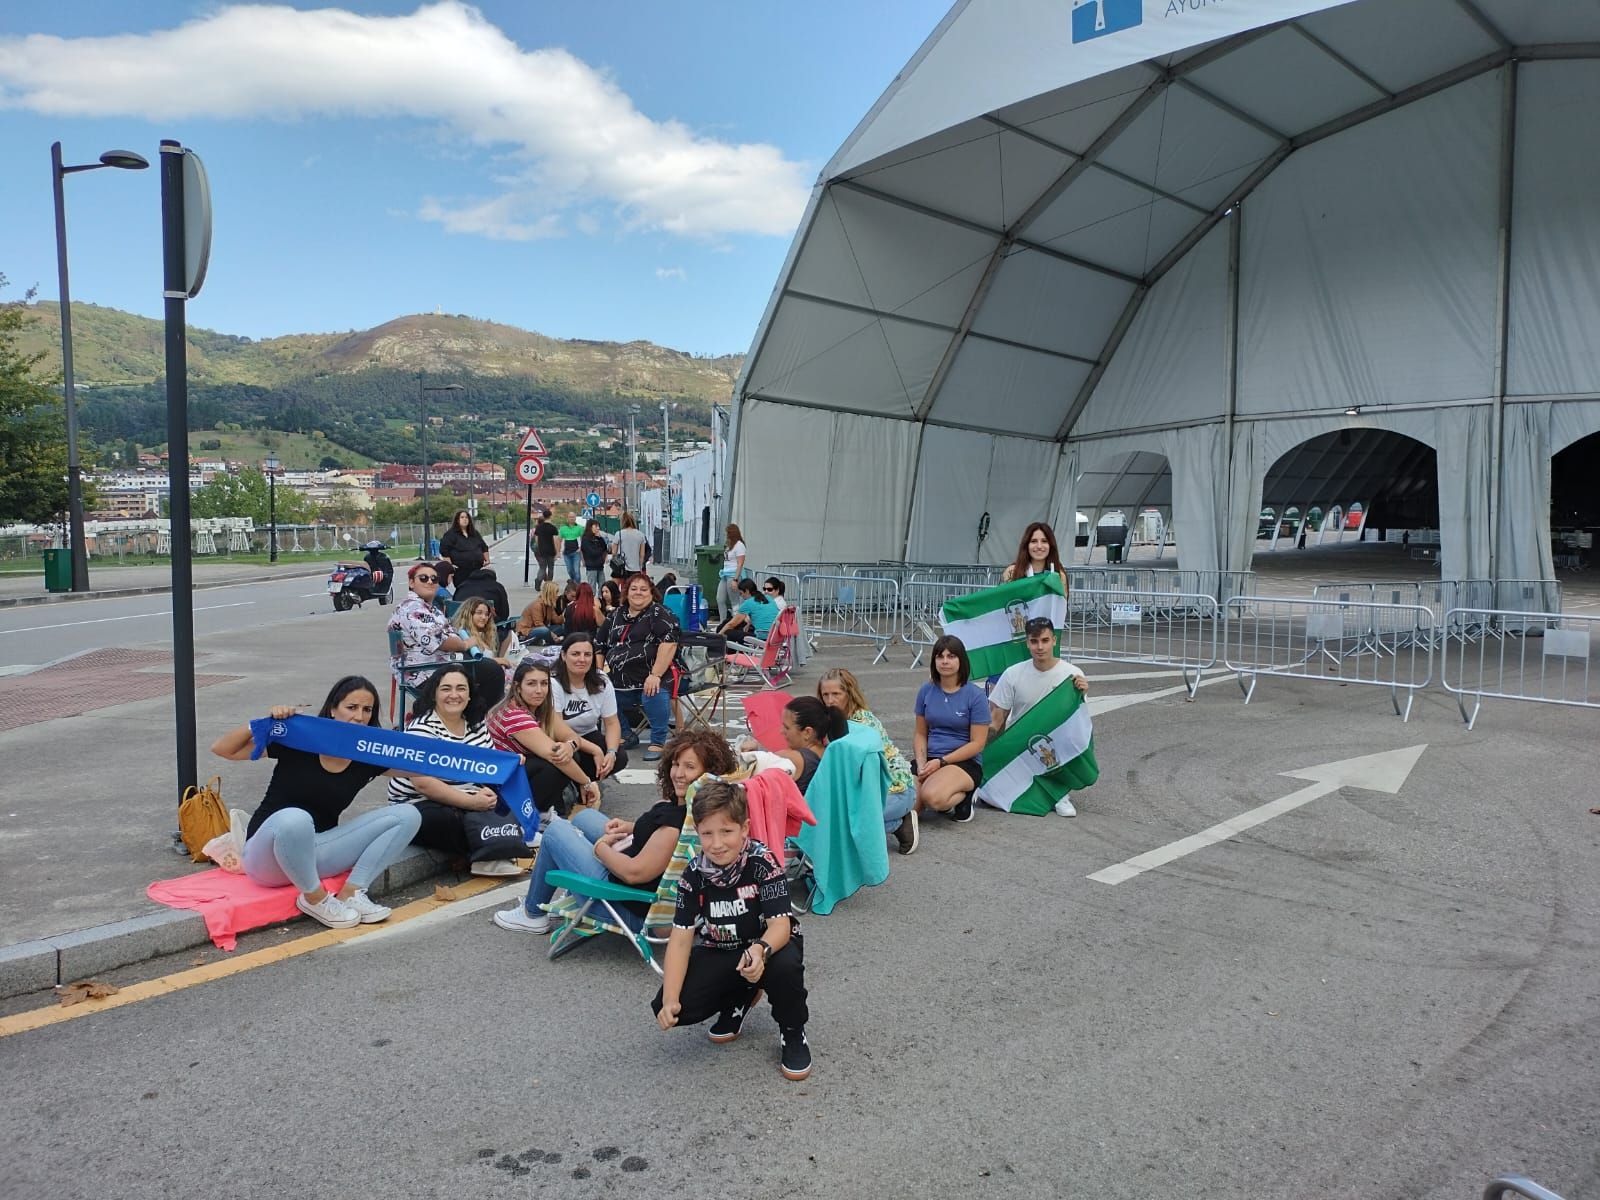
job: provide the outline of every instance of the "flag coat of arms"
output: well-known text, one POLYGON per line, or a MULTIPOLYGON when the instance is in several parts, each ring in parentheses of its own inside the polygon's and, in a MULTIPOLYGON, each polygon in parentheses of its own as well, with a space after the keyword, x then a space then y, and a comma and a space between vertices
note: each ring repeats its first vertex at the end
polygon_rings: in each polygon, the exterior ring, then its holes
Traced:
POLYGON ((940 611, 944 633, 959 637, 968 652, 973 677, 982 678, 1000 673, 1006 668, 1029 658, 1025 638, 1025 623, 1034 617, 1047 616, 1058 630, 1066 624, 1067 604, 1063 581, 1058 572, 1050 571, 947 600, 940 611))
POLYGON ((1098 778, 1098 765, 1094 754, 1089 707, 1069 677, 988 743, 983 752, 983 781, 977 796, 990 805, 1009 812, 1042 815, 1051 811, 1056 802, 1071 792, 1090 787, 1098 778))

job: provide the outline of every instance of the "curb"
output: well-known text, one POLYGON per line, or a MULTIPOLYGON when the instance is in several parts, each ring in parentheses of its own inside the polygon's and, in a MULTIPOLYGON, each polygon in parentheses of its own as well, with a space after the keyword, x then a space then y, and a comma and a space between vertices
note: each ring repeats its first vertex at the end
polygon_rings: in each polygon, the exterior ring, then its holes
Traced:
MULTIPOLYGON (((0 947, 0 1000, 42 990, 211 943, 203 918, 199 912, 163 908, 145 915, 49 937, 0 947)), ((368 889, 376 897, 396 892, 448 871, 446 860, 421 847, 410 847, 368 889)), ((308 920, 297 915, 293 920, 308 920)))
MULTIPOLYGON (((169 584, 117 589, 108 589, 77 593, 70 592, 0 597, 0 608, 21 607, 89 600, 171 593, 173 587, 169 584)), ((192 584, 191 590, 195 591, 256 583, 272 582, 280 580, 311 578, 328 574, 326 570, 251 576, 219 581, 205 581, 192 584)))

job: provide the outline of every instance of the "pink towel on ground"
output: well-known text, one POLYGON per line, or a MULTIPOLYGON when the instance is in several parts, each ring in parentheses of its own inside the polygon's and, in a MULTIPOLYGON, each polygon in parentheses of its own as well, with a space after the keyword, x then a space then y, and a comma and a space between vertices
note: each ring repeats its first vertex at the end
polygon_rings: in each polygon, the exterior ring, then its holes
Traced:
POLYGON ((751 836, 767 845, 781 866, 785 863, 784 838, 798 835, 802 823, 816 825, 816 819, 792 778, 784 770, 770 769, 758 773, 745 782, 748 805, 751 836))
MULTIPOLYGON (((254 882, 242 874, 234 874, 216 868, 188 876, 156 881, 148 886, 147 894, 152 900, 170 907, 200 912, 215 946, 225 951, 235 950, 238 933, 285 921, 297 915, 296 898, 299 893, 293 886, 267 887, 254 882)), ((337 892, 349 875, 347 871, 321 881, 328 892, 337 892)))

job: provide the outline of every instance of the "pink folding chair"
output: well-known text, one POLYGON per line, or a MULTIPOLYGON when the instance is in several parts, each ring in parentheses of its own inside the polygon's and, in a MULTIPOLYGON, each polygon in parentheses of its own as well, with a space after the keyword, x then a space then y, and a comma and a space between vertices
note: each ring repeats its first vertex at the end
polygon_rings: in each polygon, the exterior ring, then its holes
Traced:
POLYGON ((800 631, 794 608, 790 605, 779 614, 765 642, 761 644, 759 656, 752 653, 728 653, 726 661, 734 669, 740 682, 751 670, 758 674, 765 688, 778 688, 788 681, 796 665, 800 631))
POLYGON ((789 749, 781 728, 782 712, 792 698, 787 692, 763 691, 740 698, 751 736, 765 749, 774 753, 789 749))

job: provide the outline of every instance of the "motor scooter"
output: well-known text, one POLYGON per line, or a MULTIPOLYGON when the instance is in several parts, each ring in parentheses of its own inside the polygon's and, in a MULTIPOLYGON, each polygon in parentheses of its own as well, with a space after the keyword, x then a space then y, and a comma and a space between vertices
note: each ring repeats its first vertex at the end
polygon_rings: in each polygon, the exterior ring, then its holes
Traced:
POLYGON ((336 611, 346 611, 375 598, 380 605, 387 605, 391 598, 394 570, 392 562, 383 551, 387 548, 383 542, 375 540, 361 545, 366 554, 362 563, 338 563, 328 577, 327 587, 336 611))

